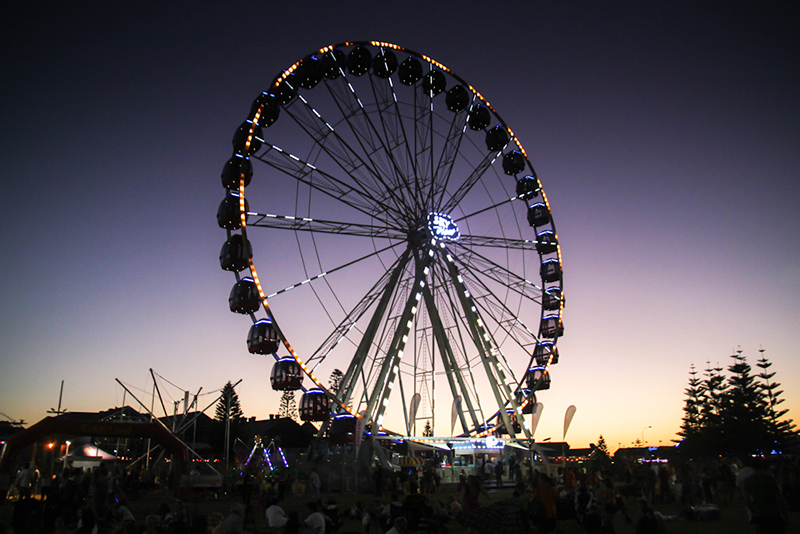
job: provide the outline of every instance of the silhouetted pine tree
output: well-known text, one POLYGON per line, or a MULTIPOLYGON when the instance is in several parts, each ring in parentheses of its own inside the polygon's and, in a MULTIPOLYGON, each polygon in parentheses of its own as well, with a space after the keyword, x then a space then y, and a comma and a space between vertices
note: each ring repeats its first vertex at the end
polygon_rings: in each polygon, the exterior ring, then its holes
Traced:
POLYGON ((698 379, 694 366, 691 367, 689 385, 685 390, 686 395, 683 419, 679 435, 683 437, 679 450, 690 456, 751 455, 759 452, 769 454, 773 449, 782 450, 787 443, 799 439, 791 419, 783 419, 788 411, 777 408, 782 401, 778 383, 773 381, 775 373, 769 371, 771 363, 762 355, 757 364, 762 373, 753 376, 752 370, 741 350, 736 350, 732 356, 733 362, 728 368, 728 377, 723 376, 721 367, 712 368, 709 361, 702 380, 698 379))
POLYGON ((685 390, 686 395, 683 421, 678 435, 685 439, 681 446, 687 451, 694 448, 693 452, 700 449, 702 445, 702 434, 703 428, 702 423, 701 410, 705 401, 705 390, 702 382, 694 365, 692 363, 690 373, 689 385, 685 390))
POLYGON ((741 455, 753 454, 760 451, 770 453, 772 437, 769 426, 765 400, 762 390, 751 374, 752 369, 741 350, 736 350, 731 357, 735 362, 727 368, 730 373, 728 380, 728 387, 724 396, 724 404, 722 416, 724 444, 723 453, 731 453, 741 455))
POLYGON ((781 397, 783 390, 776 390, 781 384, 771 381, 776 373, 768 371, 772 364, 764 355, 764 349, 759 349, 761 357, 756 364, 762 371, 756 376, 761 380, 759 384, 763 394, 769 427, 773 438, 776 443, 776 449, 780 450, 788 441, 796 439, 797 435, 794 424, 791 419, 782 419, 789 411, 785 409, 779 409, 778 405, 785 401, 781 397))
POLYGON ((279 417, 290 418, 296 421, 298 419, 297 404, 296 406, 295 391, 285 390, 282 394, 278 413, 279 417))
MULTIPOLYGON (((333 393, 338 394, 342 386, 342 383, 344 378, 344 374, 341 370, 337 368, 332 371, 329 380, 329 388, 333 393)), ((353 399, 349 398, 347 403, 348 407, 352 410, 353 403, 353 399)), ((341 398, 341 395, 337 395, 337 397, 341 398)))
POLYGON ((589 444, 592 451, 590 455, 591 462, 598 468, 605 468, 611 465, 611 460, 606 442, 602 434, 600 434, 597 445, 593 444, 589 444))
POLYGON ((215 445, 222 450, 229 450, 232 446, 241 427, 240 426, 244 419, 239 400, 232 383, 228 381, 223 388, 215 410, 215 420, 220 422, 215 439, 215 445), (230 431, 228 435, 228 449, 225 448, 225 438, 228 427, 230 431), (227 418, 230 418, 230 425, 228 425, 227 418))
POLYGON ((704 379, 702 383, 702 401, 700 407, 700 418, 702 431, 696 443, 698 449, 717 456, 724 445, 725 439, 724 434, 723 415, 727 383, 722 373, 723 369, 719 365, 713 369, 707 360, 707 367, 704 373, 704 379))
POLYGON ((605 440, 602 434, 601 434, 598 441, 597 448, 604 456, 609 457, 609 453, 607 445, 605 440))
POLYGON ((424 437, 432 437, 433 435, 433 430, 431 425, 430 420, 427 420, 422 435, 424 437))
POLYGON ((231 382, 229 380, 223 388, 221 393, 221 397, 216 407, 215 415, 215 419, 222 422, 225 422, 227 413, 231 420, 237 422, 244 417, 238 397, 231 382), (228 411, 228 406, 230 407, 228 411))

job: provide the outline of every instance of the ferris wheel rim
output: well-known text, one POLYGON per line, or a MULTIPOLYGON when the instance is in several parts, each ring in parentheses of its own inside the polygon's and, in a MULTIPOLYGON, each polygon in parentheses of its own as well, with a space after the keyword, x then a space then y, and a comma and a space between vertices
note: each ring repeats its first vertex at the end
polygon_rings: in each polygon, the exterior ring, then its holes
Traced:
MULTIPOLYGON (((324 47, 315 52, 322 54, 345 47, 372 46, 381 50, 388 49, 402 52, 423 60, 432 68, 447 72, 449 76, 468 89, 472 96, 489 109, 492 116, 509 134, 509 144, 513 143, 524 158, 524 162, 532 177, 538 182, 538 178, 528 157, 519 140, 488 101, 469 84, 447 67, 427 56, 394 44, 372 41, 352 41, 324 47)), ((271 310, 267 296, 263 289, 253 261, 251 257, 248 265, 253 281, 258 289, 263 308, 279 333, 283 343, 295 361, 299 363, 314 384, 332 398, 337 398, 313 372, 281 332, 279 325, 271 310)), ((247 209, 245 191, 246 187, 244 178, 240 182, 238 190, 241 225, 240 232, 246 242, 248 227, 248 220, 249 213, 247 209)), ((270 89, 278 90, 279 86, 303 64, 304 58, 282 72, 270 86, 270 89)), ((248 137, 256 138, 258 125, 256 120, 251 120, 252 127, 248 137)), ((556 260, 560 269, 561 261, 560 243, 556 242, 556 260)), ((549 203, 543 189, 539 184, 540 194, 549 212, 549 203)), ((345 403, 339 403, 339 408, 357 416, 345 403)), ((563 290, 563 276, 559 272, 558 281, 559 290, 563 290)), ((547 225, 556 236, 554 222, 550 219, 547 225)), ((563 312, 563 299, 558 311, 559 319, 563 312)), ((233 234, 229 228, 227 233, 229 240, 233 234)), ((283 103, 280 108, 285 111, 287 104, 283 103)), ((235 272, 236 280, 240 280, 239 272, 235 272)), ((407 228, 406 233, 410 236, 412 229, 407 228)), ((552 340, 557 341, 559 336, 557 333, 552 340)), ((377 208, 372 215, 381 212, 377 208)), ((347 76, 342 68, 342 77, 347 76)), ((400 234, 401 228, 394 228, 400 234)), ((484 420, 491 420, 492 415, 484 420)), ((255 323, 255 316, 251 314, 255 323)), ((540 318, 544 316, 544 310, 540 318)))

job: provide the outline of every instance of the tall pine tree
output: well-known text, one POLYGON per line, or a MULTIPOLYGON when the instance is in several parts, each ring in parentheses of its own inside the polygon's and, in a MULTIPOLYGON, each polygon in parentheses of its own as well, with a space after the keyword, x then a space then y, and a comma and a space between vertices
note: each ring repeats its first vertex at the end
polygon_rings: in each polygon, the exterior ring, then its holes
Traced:
MULTIPOLYGON (((340 369, 336 368, 331 373, 329 380, 329 387, 330 391, 336 394, 337 398, 342 398, 343 394, 339 394, 339 390, 341 389, 344 377, 344 373, 340 369)), ((352 397, 348 399, 347 406, 352 410, 353 405, 353 401, 352 397)))
POLYGON ((679 435, 683 437, 679 450, 691 456, 706 456, 717 457, 723 455, 746 456, 759 453, 769 454, 773 450, 781 450, 786 443, 798 439, 791 420, 783 419, 787 412, 778 408, 782 391, 778 390, 779 384, 773 380, 775 373, 769 371, 771 363, 762 355, 757 364, 762 372, 756 376, 741 350, 736 350, 731 357, 733 362, 727 369, 727 379, 720 367, 712 368, 709 362, 702 381, 698 379, 694 366, 691 367, 689 385, 685 390, 686 394, 683 419, 679 435))
POLYGON ((422 435, 424 437, 432 437, 433 435, 433 431, 430 420, 427 420, 422 435))
POLYGON ((228 416, 233 421, 237 422, 244 417, 238 397, 231 382, 229 380, 223 388, 221 393, 221 397, 216 407, 215 414, 215 420, 225 422, 228 416))
POLYGON ((723 427, 723 415, 727 385, 725 377, 722 373, 723 369, 719 366, 712 368, 711 363, 707 361, 707 367, 704 373, 703 388, 703 398, 700 410, 701 424, 704 431, 701 435, 697 444, 700 449, 707 451, 719 451, 724 444, 723 427))
POLYGON ((700 449, 702 438, 702 423, 701 412, 706 399, 704 386, 693 363, 690 372, 689 386, 685 390, 686 396, 684 408, 684 415, 681 429, 678 433, 684 440, 682 447, 689 449, 700 449))
POLYGON ((231 448, 239 431, 240 425, 244 418, 237 394, 232 383, 229 380, 225 385, 222 390, 220 399, 217 404, 215 412, 215 420, 222 423, 218 425, 219 433, 216 439, 218 444, 224 451, 225 457, 227 460, 231 448))
POLYGON ((592 451, 590 454, 590 459, 593 464, 594 465, 600 468, 608 468, 611 464, 611 459, 606 442, 602 434, 601 434, 596 445, 594 444, 589 444, 592 451))
POLYGON ((342 371, 337 368, 332 371, 329 380, 329 388, 331 392, 336 393, 338 392, 341 386, 344 375, 342 371))
POLYGON ((754 454, 758 451, 770 453, 770 433, 768 428, 766 408, 762 391, 751 372, 752 370, 741 350, 737 350, 731 356, 734 363, 728 367, 729 375, 723 411, 723 425, 722 429, 725 440, 724 452, 742 455, 754 454))
POLYGON ((296 406, 295 391, 285 390, 282 394, 278 413, 279 417, 290 418, 296 421, 298 419, 297 404, 296 406))
POLYGON ((781 450, 786 443, 796 438, 795 426, 791 419, 783 419, 789 410, 777 408, 784 400, 781 396, 784 391, 776 389, 781 385, 772 380, 776 373, 768 371, 772 364, 764 355, 764 348, 759 350, 761 357, 756 365, 762 370, 757 376, 761 381, 759 385, 763 394, 767 415, 768 423, 776 449, 781 450))

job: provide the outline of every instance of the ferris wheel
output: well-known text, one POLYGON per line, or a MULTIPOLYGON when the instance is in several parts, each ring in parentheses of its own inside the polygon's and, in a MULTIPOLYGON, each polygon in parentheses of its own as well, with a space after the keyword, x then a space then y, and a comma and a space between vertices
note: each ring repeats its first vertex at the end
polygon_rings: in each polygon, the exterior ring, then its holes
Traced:
POLYGON ((236 276, 229 298, 230 311, 249 315, 253 322, 246 340, 249 352, 274 357, 271 381, 274 390, 303 390, 299 410, 302 420, 320 421, 331 440, 351 440, 359 417, 371 430, 388 429, 404 435, 421 435, 425 425, 438 436, 479 436, 491 432, 531 438, 524 416, 534 408, 536 392, 550 387, 550 366, 558 362, 557 341, 564 331, 561 251, 546 195, 522 145, 503 119, 476 89, 442 64, 424 55, 387 42, 345 42, 318 49, 281 72, 255 101, 233 137, 233 155, 222 168, 222 184, 226 190, 216 218, 228 235, 220 253, 220 266, 236 276))

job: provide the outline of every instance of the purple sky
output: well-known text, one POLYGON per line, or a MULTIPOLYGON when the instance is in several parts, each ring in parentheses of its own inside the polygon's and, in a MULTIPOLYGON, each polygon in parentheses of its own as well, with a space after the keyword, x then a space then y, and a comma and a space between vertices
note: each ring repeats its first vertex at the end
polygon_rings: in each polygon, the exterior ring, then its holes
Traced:
POLYGON ((574 3, 459 3, 443 8, 429 2, 386 4, 239 3, 235 6, 120 2, 52 6, 20 3, 0 8, 3 61, 0 103, 5 208, 1 212, 5 251, 1 259, 3 321, 0 327, 0 412, 33 424, 57 404, 60 381, 65 380, 64 407, 73 411, 104 409, 123 402, 115 377, 138 388, 149 388, 149 367, 184 389, 212 391, 243 377, 239 392, 245 414, 263 417, 277 411, 277 396, 269 387, 270 362, 246 352, 247 320, 226 310, 232 276, 219 270, 217 255, 224 236, 213 217, 221 197, 218 172, 230 154, 230 138, 254 99, 280 71, 324 44, 375 38, 420 51, 447 65, 486 97, 522 141, 550 199, 562 246, 567 299, 560 363, 552 369, 553 387, 539 397, 546 407, 536 437, 561 440, 564 410, 573 403, 578 409, 566 441, 581 447, 603 434, 611 447, 643 437, 668 444, 678 430, 690 365, 729 364, 732 351, 739 345, 753 364, 762 345, 778 376, 791 417, 800 410, 799 319, 800 315, 800 97, 800 9, 794 3, 672 2, 574 3))

